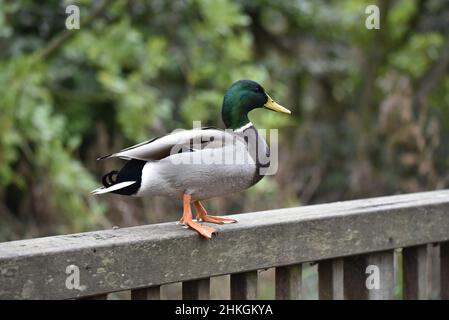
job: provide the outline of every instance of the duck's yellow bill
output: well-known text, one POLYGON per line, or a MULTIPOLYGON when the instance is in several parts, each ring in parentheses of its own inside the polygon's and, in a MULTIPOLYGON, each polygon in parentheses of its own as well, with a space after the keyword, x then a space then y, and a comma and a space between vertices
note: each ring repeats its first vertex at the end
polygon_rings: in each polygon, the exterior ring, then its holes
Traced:
POLYGON ((291 111, 275 102, 267 93, 268 100, 265 104, 264 107, 271 110, 278 112, 289 114, 291 114, 291 111))

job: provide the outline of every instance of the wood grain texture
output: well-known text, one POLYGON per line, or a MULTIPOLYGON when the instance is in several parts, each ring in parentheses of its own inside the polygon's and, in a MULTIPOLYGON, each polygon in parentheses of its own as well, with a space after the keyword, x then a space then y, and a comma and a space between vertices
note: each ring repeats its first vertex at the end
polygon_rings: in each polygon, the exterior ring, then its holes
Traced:
POLYGON ((428 263, 430 270, 430 275, 429 273, 430 281, 430 288, 429 292, 430 296, 429 299, 433 300, 437 300, 441 299, 441 265, 440 260, 441 256, 440 253, 440 247, 439 243, 428 244, 428 263))
MULTIPOLYGON (((368 299, 373 300, 394 300, 395 281, 394 256, 394 250, 389 251, 379 252, 373 253, 366 255, 366 267, 371 266, 378 268, 379 282, 379 287, 368 289, 368 299)), ((374 273, 374 269, 371 269, 371 274, 369 270, 365 270, 365 276, 367 277, 376 275, 374 273)))
POLYGON ((82 296, 81 300, 107 300, 108 298, 108 294, 100 294, 98 295, 83 297, 82 296))
POLYGON ((160 298, 160 286, 156 286, 152 287, 135 289, 131 290, 131 300, 159 300, 160 298))
POLYGON ((210 279, 208 278, 206 279, 202 279, 196 280, 186 281, 182 283, 182 300, 206 300, 210 299, 210 279))
POLYGON ((250 213, 232 216, 239 223, 215 226, 218 230, 217 236, 210 240, 199 237, 194 231, 182 228, 175 223, 169 223, 8 242, 0 243, 0 299, 57 299, 74 298, 190 280, 235 273, 367 253, 449 240, 449 191, 439 191, 351 201, 250 213), (78 265, 80 272, 80 288, 70 290, 65 286, 67 265, 78 265))
POLYGON ((343 265, 344 267, 343 272, 344 300, 364 300, 368 299, 368 292, 365 285, 366 277, 365 271, 366 269, 366 257, 362 255, 358 255, 354 256, 343 258, 343 265))
POLYGON ((275 270, 275 296, 276 300, 297 300, 302 299, 302 265, 298 264, 298 265, 278 267, 275 270))
POLYGON ((440 244, 440 274, 441 272, 440 279, 441 299, 445 300, 449 300, 449 242, 445 242, 440 244))
POLYGON ((257 271, 251 271, 247 272, 235 274, 231 274, 230 281, 230 285, 231 287, 230 292, 231 300, 255 300, 257 297, 257 287, 258 275, 257 271))
POLYGON ((394 273, 394 250, 378 252, 344 258, 343 266, 344 266, 343 276, 344 290, 344 298, 350 300, 363 300, 367 299, 374 300, 392 300, 394 296, 395 277, 394 273))
POLYGON ((403 249, 403 285, 404 299, 408 300, 429 299, 430 297, 431 269, 429 264, 428 245, 408 247, 403 249))
POLYGON ((319 300, 344 300, 343 271, 343 258, 336 258, 334 259, 324 260, 319 262, 318 267, 318 282, 319 300))

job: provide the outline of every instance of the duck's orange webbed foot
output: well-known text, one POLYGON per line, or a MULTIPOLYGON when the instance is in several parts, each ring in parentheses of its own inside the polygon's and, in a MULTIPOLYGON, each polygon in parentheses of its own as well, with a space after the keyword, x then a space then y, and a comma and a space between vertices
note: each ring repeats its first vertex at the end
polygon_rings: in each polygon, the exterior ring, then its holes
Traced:
POLYGON ((191 206, 190 207, 191 196, 187 194, 183 194, 183 215, 180 222, 193 229, 199 233, 201 235, 206 238, 211 238, 214 232, 215 234, 216 230, 216 229, 206 226, 204 226, 198 223, 193 221, 192 217, 191 206))
POLYGON ((212 216, 207 214, 207 212, 203 206, 200 202, 201 201, 194 201, 193 203, 197 212, 197 221, 201 221, 219 224, 225 224, 234 223, 238 221, 234 219, 217 216, 212 216))

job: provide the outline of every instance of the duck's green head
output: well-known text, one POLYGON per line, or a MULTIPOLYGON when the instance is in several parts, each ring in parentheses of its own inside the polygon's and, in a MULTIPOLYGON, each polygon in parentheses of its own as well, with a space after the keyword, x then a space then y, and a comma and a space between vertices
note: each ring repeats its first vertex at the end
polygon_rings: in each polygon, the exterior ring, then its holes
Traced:
POLYGON ((265 91, 261 85, 254 81, 250 80, 239 80, 230 87, 225 94, 222 109, 222 118, 226 128, 237 129, 242 127, 249 123, 248 113, 255 108, 266 108, 275 111, 290 114, 291 112, 287 109, 276 103, 265 91))

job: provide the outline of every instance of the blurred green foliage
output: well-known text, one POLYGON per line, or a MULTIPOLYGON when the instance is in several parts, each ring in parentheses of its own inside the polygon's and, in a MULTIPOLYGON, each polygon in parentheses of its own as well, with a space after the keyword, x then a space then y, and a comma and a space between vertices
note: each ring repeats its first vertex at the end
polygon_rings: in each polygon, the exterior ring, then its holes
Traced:
POLYGON ((449 9, 446 1, 378 0, 381 14, 381 30, 366 30, 365 25, 365 7, 373 1, 346 0, 342 1, 307 0, 283 1, 268 0, 108 1, 105 6, 96 1, 74 1, 81 9, 81 30, 65 30, 65 8, 71 1, 0 1, 0 241, 40 235, 80 231, 119 224, 126 225, 176 219, 178 204, 148 200, 138 201, 117 197, 95 198, 89 195, 101 173, 120 163, 96 163, 95 157, 179 128, 190 128, 193 120, 201 120, 203 125, 222 126, 220 113, 223 94, 231 83, 242 78, 253 79, 263 84, 275 99, 293 110, 293 116, 288 118, 261 110, 255 111, 251 118, 258 128, 280 128, 280 171, 276 177, 269 177, 244 194, 231 196, 228 201, 214 200, 211 205, 216 211, 237 212, 446 187, 449 182, 447 171, 449 148, 444 139, 449 133, 448 21, 449 9))

